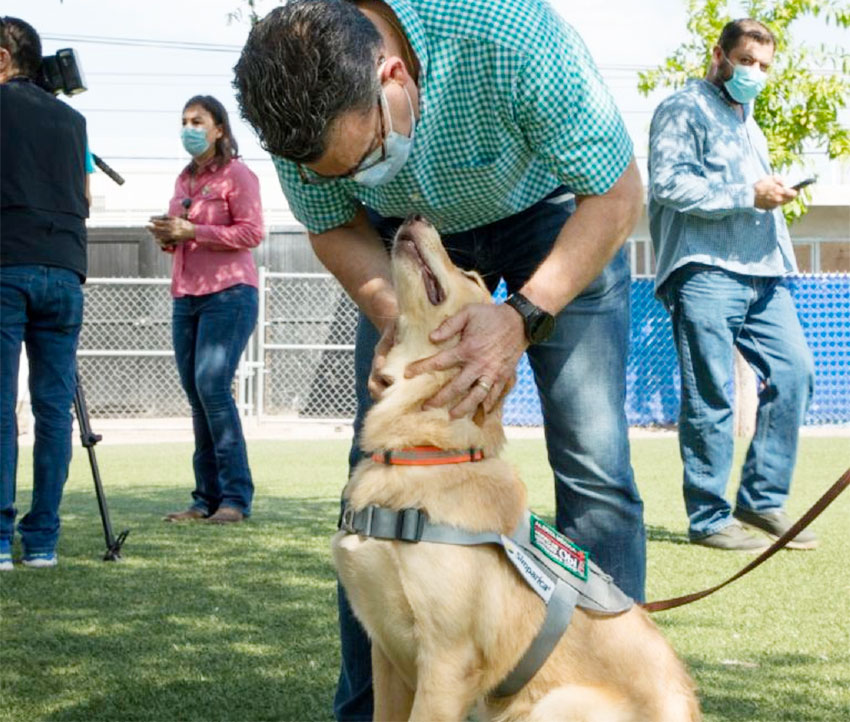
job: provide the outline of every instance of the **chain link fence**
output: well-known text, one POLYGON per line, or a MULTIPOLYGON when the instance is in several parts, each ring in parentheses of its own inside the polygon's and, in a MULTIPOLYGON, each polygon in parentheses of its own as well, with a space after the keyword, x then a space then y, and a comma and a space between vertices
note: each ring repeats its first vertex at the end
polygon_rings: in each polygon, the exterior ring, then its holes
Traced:
POLYGON ((257 356, 262 367, 257 396, 258 415, 294 415, 308 419, 352 419, 355 413, 353 358, 356 325, 358 314, 356 306, 333 277, 327 274, 309 273, 268 273, 261 269, 260 319, 257 356))
MULTIPOLYGON (((242 414, 315 420, 350 420, 355 414, 353 363, 357 308, 332 276, 321 273, 269 273, 261 267, 259 327, 249 343, 233 386, 242 414)), ((85 286, 86 310, 78 357, 80 370, 91 415, 103 417, 157 417, 189 415, 189 408, 179 382, 171 348, 171 301, 167 279, 90 279, 85 286)), ((850 274, 816 274, 792 277, 789 282, 815 362, 816 375, 815 394, 805 422, 811 424, 850 423, 850 274)), ((637 277, 632 283, 632 316, 630 357, 628 362, 626 411, 630 426, 674 425, 679 409, 679 374, 668 314, 653 296, 653 279, 637 277)), ((534 426, 542 423, 539 400, 528 361, 524 356, 518 368, 517 383, 505 402, 504 419, 508 425, 534 426)))
POLYGON ((171 306, 170 283, 167 279, 89 279, 85 286, 85 312, 78 353, 78 366, 90 415, 111 418, 186 416, 190 414, 189 406, 181 387, 173 357, 171 337, 171 306))

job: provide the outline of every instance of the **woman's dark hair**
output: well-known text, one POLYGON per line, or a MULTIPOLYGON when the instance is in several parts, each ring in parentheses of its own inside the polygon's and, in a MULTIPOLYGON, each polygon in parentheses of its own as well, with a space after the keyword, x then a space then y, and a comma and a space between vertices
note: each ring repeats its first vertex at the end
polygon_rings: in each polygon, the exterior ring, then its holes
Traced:
POLYGON ((744 18, 731 21, 725 25, 718 40, 718 44, 727 56, 738 44, 742 37, 752 38, 762 45, 772 45, 775 49, 776 43, 774 35, 766 26, 759 22, 750 18, 744 18))
POLYGON ((242 117, 253 127, 263 148, 275 155, 297 162, 312 162, 325 154, 328 130, 336 119, 350 111, 366 111, 374 107, 380 92, 376 61, 382 42, 377 29, 353 3, 342 0, 294 0, 273 10, 252 29, 235 69, 234 86, 242 117))
POLYGON ((31 25, 18 18, 7 16, 0 19, 0 46, 9 52, 15 68, 21 75, 25 75, 32 80, 38 79, 42 62, 42 49, 39 35, 31 25))
MULTIPOLYGON (((222 137, 216 140, 214 157, 216 165, 220 167, 225 165, 233 158, 238 157, 238 144, 232 133, 227 112, 223 104, 214 97, 209 95, 196 95, 189 99, 184 106, 183 112, 193 106, 200 106, 210 113, 216 125, 220 126, 223 132, 222 137)), ((193 174, 196 169, 196 164, 194 158, 187 167, 193 174)))

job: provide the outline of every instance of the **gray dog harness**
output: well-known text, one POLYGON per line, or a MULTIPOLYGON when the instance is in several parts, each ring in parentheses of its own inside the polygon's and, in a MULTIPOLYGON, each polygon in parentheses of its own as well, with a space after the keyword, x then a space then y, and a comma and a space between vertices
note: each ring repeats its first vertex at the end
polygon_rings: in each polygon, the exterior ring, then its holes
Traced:
POLYGON ((414 508, 394 510, 372 505, 357 511, 347 503, 339 520, 339 528, 344 531, 374 538, 412 543, 427 542, 467 546, 493 544, 501 546, 514 568, 547 605, 546 615, 540 630, 513 670, 489 695, 504 697, 518 693, 536 673, 549 656, 569 625, 575 606, 603 614, 618 614, 631 608, 633 601, 614 584, 610 576, 601 571, 577 545, 527 510, 516 529, 508 536, 492 532, 470 532, 457 527, 432 523, 425 512, 414 508))

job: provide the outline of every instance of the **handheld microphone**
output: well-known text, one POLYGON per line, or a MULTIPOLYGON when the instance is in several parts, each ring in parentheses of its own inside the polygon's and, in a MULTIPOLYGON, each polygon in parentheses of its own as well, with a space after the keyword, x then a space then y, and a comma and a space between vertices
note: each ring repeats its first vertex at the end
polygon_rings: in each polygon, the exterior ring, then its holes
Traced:
POLYGON ((92 153, 92 157, 96 166, 102 170, 112 180, 119 185, 123 185, 125 183, 125 179, 107 164, 96 154, 92 153))

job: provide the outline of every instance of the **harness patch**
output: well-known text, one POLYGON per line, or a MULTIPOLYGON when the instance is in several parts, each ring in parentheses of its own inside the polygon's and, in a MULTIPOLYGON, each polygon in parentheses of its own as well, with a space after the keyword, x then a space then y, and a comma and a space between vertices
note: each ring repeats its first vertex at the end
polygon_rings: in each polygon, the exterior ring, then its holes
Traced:
POLYGON ((589 554, 554 528, 536 516, 532 513, 530 517, 530 543, 552 561, 583 581, 587 581, 589 565, 589 554))
POLYGON ((505 535, 501 535, 502 544, 509 560, 523 577, 529 585, 544 601, 548 605, 554 590, 554 586, 547 575, 543 572, 537 562, 518 545, 505 535))

